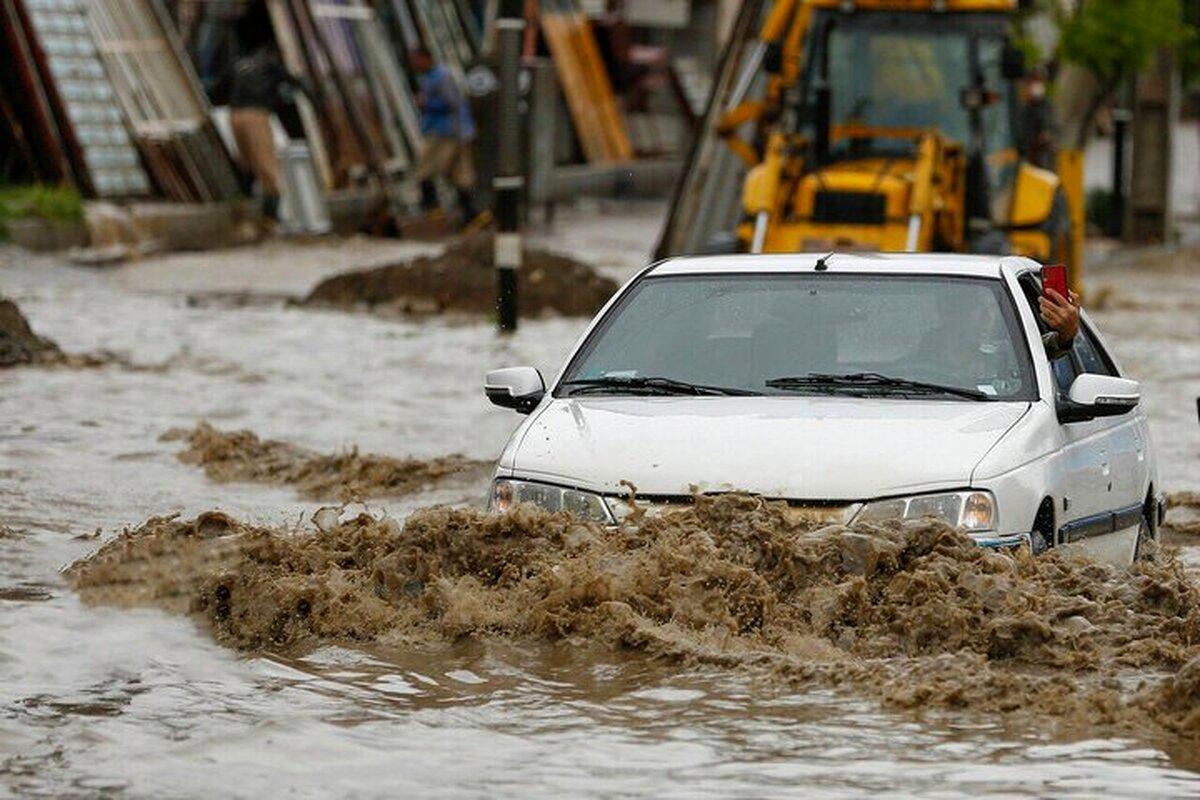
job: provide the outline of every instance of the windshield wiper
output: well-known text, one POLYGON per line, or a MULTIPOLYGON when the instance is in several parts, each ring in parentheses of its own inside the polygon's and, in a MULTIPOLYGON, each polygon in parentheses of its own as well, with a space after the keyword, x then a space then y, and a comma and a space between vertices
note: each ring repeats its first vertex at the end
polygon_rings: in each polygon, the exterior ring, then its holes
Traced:
POLYGON ((877 373, 865 372, 846 374, 810 373, 804 376, 774 378, 766 381, 766 387, 782 389, 843 389, 863 391, 874 390, 909 392, 917 394, 932 395, 936 394, 949 395, 981 401, 991 401, 996 398, 980 390, 925 382, 888 376, 877 373))
POLYGON ((714 396, 752 396, 761 394, 752 390, 692 383, 665 377, 628 377, 609 376, 593 379, 580 379, 565 381, 559 385, 570 390, 570 395, 596 392, 653 393, 667 395, 714 396))

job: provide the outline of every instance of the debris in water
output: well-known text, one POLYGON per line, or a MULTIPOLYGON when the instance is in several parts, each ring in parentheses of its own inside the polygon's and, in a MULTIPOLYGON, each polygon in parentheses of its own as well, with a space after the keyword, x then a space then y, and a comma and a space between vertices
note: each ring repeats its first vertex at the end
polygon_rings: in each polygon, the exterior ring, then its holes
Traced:
POLYGON ((317 529, 323 533, 327 533, 335 529, 340 522, 340 517, 345 507, 338 507, 326 506, 317 510, 312 516, 312 520, 317 529))
MULTIPOLYGON (((440 256, 418 258, 410 262, 345 273, 331 277, 320 283, 302 303, 306 305, 325 305, 343 308, 365 307, 390 309, 407 313, 439 313, 449 311, 488 314, 495 313, 496 291, 494 257, 494 236, 488 232, 464 237, 452 244, 440 256)), ((592 316, 617 290, 617 282, 598 274, 590 267, 568 257, 528 248, 519 275, 522 313, 536 316, 549 312, 570 316, 592 316)))
POLYGON ((208 477, 219 482, 248 482, 293 485, 307 498, 351 501, 383 496, 398 496, 412 493, 454 476, 480 478, 490 466, 486 463, 455 455, 426 460, 413 458, 401 459, 371 454, 360 454, 357 449, 331 455, 319 454, 279 440, 263 440, 249 430, 223 432, 202 421, 192 430, 172 429, 159 438, 164 441, 185 440, 189 446, 177 456, 184 463, 203 466, 208 477))
POLYGON ((341 522, 321 535, 276 530, 228 520, 228 535, 205 539, 201 520, 152 519, 67 569, 67 577, 87 601, 125 605, 152 603, 202 618, 221 642, 243 649, 305 647, 334 642, 428 643, 469 636, 627 647, 680 662, 761 670, 783 682, 847 687, 877 697, 890 707, 970 709, 1152 733, 1200 734, 1200 588, 1171 555, 1122 571, 1059 553, 1005 556, 982 549, 951 528, 930 521, 846 527, 798 520, 782 504, 728 494, 697 498, 694 506, 660 517, 639 515, 612 529, 524 506, 502 516, 445 507, 417 512, 402 526, 364 514, 341 522))

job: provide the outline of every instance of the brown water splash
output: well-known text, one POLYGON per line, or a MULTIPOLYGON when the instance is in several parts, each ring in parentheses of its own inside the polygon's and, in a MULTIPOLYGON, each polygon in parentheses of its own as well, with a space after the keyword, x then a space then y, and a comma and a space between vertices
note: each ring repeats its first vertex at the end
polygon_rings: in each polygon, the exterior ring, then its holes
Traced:
POLYGON ((488 468, 487 463, 456 455, 432 459, 398 459, 380 455, 360 454, 356 448, 337 454, 319 454, 279 440, 263 440, 249 430, 223 432, 202 421, 193 430, 174 429, 161 436, 162 441, 185 440, 189 447, 177 456, 185 463, 202 466, 209 478, 221 482, 252 482, 295 486, 303 496, 314 499, 360 500, 375 497, 409 494, 456 476, 468 479, 481 478, 488 468))
POLYGON ((1192 491, 1181 491, 1168 494, 1167 499, 1168 508, 1187 508, 1200 510, 1200 492, 1192 491))
POLYGON ((660 519, 637 515, 615 530, 525 508, 494 517, 470 510, 439 508, 417 512, 404 523, 362 515, 315 534, 250 526, 212 512, 193 521, 154 519, 122 535, 66 573, 87 600, 125 605, 151 603, 191 612, 206 622, 220 641, 244 649, 303 647, 331 641, 431 642, 464 637, 499 637, 634 649, 671 660, 765 670, 779 680, 849 687, 900 708, 960 708, 1200 735, 1194 714, 1200 692, 1200 589, 1169 554, 1125 572, 1058 554, 1011 557, 984 551, 947 526, 925 523, 823 527, 790 518, 784 506, 746 497, 722 496, 660 519))
POLYGON ((1183 537, 1200 536, 1200 492, 1190 491, 1182 491, 1167 495, 1168 514, 1164 524, 1164 532, 1169 536, 1173 534, 1177 537, 1183 537))

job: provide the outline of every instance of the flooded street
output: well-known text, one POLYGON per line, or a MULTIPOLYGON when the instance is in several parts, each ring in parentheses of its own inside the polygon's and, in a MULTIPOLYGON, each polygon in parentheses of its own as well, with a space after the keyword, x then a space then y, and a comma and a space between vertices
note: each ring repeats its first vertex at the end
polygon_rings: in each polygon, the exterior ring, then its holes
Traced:
MULTIPOLYGON (((215 481, 177 457, 185 442, 159 440, 170 429, 192 430, 201 420, 327 455, 348 450, 426 461, 456 454, 481 462, 493 460, 520 418, 486 403, 480 384, 489 367, 530 364, 552 376, 587 322, 576 318, 529 320, 514 337, 499 339, 490 322, 455 318, 405 319, 286 307, 280 296, 300 297, 328 274, 425 251, 391 244, 381 253, 359 242, 342 251, 324 244, 304 261, 281 245, 217 254, 209 271, 195 254, 98 272, 0 250, 0 293, 16 301, 35 329, 70 353, 114 351, 121 361, 95 368, 20 368, 0 372, 0 790, 13 796, 148 797, 234 796, 609 797, 915 796, 1194 797, 1200 794, 1200 746, 1165 737, 1114 736, 976 711, 894 709, 862 693, 769 680, 759 671, 673 661, 572 637, 528 642, 481 639, 242 651, 223 646, 192 617, 149 609, 85 604, 59 571, 149 517, 179 513, 186 520, 216 508, 245 523, 292 530, 326 502, 305 498, 294 485, 215 481)), ((1200 490, 1200 265, 1183 256, 1150 254, 1108 263, 1087 276, 1097 323, 1127 372, 1141 381, 1166 491, 1200 490)), ((661 206, 540 235, 539 243, 596 263, 615 279, 629 276, 649 255, 661 206)), ((403 522, 416 509, 440 503, 482 505, 488 477, 476 471, 469 479, 420 483, 410 494, 367 498, 367 511, 403 522)), ((1180 538, 1181 561, 1200 564, 1200 547, 1180 538)))

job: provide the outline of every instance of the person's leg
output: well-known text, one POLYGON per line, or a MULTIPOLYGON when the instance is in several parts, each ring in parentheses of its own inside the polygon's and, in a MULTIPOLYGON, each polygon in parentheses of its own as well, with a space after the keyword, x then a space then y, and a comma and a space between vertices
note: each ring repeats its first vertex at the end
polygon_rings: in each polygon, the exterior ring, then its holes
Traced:
POLYGON ((236 149, 234 158, 239 174, 239 183, 243 192, 248 196, 252 194, 255 178, 247 153, 250 149, 249 116, 245 113, 245 109, 235 108, 230 111, 230 125, 236 149))
POLYGON ((271 124, 271 114, 266 109, 235 109, 230 122, 237 118, 238 122, 234 128, 235 139, 242 156, 261 185, 263 214, 273 220, 277 220, 280 197, 280 167, 271 124))
POLYGON ((423 211, 430 212, 438 209, 440 204, 433 178, 446 173, 454 154, 452 140, 432 136, 427 137, 419 155, 413 178, 419 184, 421 195, 421 206, 423 211))
POLYGON ((457 143, 450 177, 456 188, 458 201, 463 218, 463 224, 469 224, 479 216, 480 210, 475 193, 476 175, 474 164, 473 149, 470 143, 457 143))
POLYGON ((457 188, 457 198, 464 224, 470 223, 479 216, 480 210, 473 190, 457 188))
POLYGON ((421 202, 421 209, 425 212, 431 212, 437 210, 440 204, 436 187, 432 179, 427 179, 420 182, 421 202))
POLYGON ((271 121, 273 116, 268 110, 254 110, 256 137, 258 142, 257 155, 258 165, 257 169, 263 188, 263 210, 266 217, 277 222, 281 195, 281 169, 271 121))

